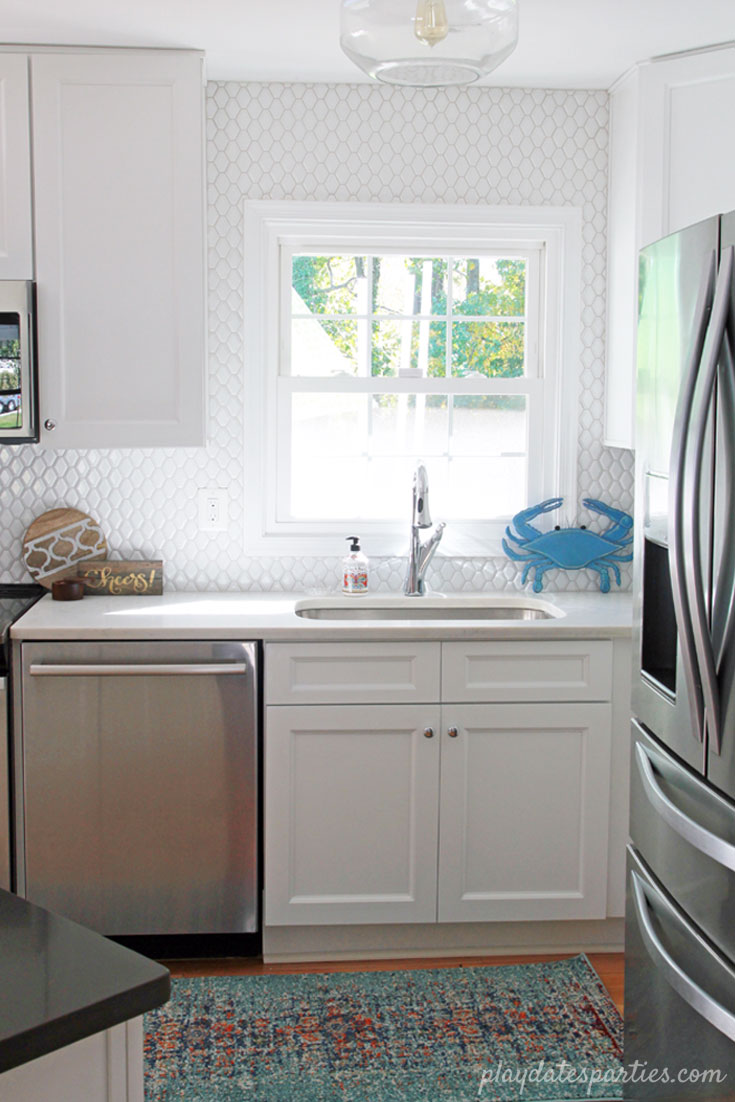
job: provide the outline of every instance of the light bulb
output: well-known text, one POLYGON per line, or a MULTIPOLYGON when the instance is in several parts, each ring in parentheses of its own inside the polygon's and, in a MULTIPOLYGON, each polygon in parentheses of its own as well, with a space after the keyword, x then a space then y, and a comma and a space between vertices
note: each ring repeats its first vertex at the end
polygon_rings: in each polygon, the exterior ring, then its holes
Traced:
POLYGON ((442 41, 448 36, 449 29, 444 0, 418 0, 414 31, 416 38, 427 45, 433 46, 442 41))

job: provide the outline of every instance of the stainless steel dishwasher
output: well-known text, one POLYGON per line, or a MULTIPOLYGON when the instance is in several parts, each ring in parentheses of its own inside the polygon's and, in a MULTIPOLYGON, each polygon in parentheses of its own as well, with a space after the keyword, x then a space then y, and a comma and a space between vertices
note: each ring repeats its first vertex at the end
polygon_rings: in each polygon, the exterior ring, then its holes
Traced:
POLYGON ((16 724, 16 822, 18 891, 32 901, 109 935, 152 935, 253 933, 258 926, 258 733, 257 644, 249 642, 160 642, 23 643, 21 650, 22 684, 22 724, 16 724))

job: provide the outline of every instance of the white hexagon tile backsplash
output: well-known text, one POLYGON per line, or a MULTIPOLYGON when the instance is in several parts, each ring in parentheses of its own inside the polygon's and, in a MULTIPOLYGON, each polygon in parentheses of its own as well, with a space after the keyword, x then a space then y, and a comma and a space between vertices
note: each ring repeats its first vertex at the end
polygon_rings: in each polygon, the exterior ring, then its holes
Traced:
MULTIPOLYGON (((608 99, 604 92, 478 88, 423 91, 364 85, 241 84, 227 82, 208 85, 209 441, 207 448, 45 452, 36 446, 0 447, 0 581, 26 581, 20 552, 23 533, 36 515, 61 503, 82 509, 98 518, 116 555, 164 559, 166 589, 332 589, 338 577, 339 559, 246 558, 243 553, 244 470, 243 465, 243 200, 272 199, 489 204, 576 205, 583 209, 583 254, 578 459, 580 496, 598 497, 630 510, 632 503, 632 453, 602 445, 606 246, 608 99), (209 486, 229 487, 229 526, 224 534, 198 531, 197 490, 209 486)), ((504 558, 437 558, 431 566, 431 582, 436 589, 518 588, 519 569, 504 558)), ((373 588, 398 590, 403 577, 402 559, 373 560, 373 588)), ((548 589, 596 588, 597 580, 585 571, 569 574, 549 572, 548 589)), ((624 569, 624 586, 630 585, 630 569, 624 569)))

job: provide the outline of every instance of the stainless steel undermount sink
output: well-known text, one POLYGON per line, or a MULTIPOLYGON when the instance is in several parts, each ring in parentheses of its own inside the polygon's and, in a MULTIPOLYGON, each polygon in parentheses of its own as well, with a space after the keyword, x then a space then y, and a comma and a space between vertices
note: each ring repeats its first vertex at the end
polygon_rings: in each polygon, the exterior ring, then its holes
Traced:
POLYGON ((447 597, 433 595, 412 597, 331 597, 302 599, 296 602, 295 613, 302 618, 324 620, 375 621, 523 621, 545 620, 563 616, 562 611, 549 602, 525 596, 447 597))

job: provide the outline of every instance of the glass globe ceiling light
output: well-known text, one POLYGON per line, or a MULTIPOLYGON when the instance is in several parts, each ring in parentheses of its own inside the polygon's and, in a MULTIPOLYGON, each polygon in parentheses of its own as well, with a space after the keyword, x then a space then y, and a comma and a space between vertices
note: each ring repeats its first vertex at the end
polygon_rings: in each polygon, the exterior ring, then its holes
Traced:
POLYGON ((341 47, 350 59, 372 77, 390 84, 431 87, 471 83, 491 72, 512 53, 517 43, 518 33, 517 0, 341 0, 341 47))

